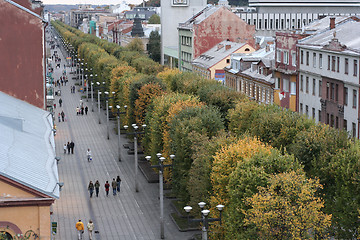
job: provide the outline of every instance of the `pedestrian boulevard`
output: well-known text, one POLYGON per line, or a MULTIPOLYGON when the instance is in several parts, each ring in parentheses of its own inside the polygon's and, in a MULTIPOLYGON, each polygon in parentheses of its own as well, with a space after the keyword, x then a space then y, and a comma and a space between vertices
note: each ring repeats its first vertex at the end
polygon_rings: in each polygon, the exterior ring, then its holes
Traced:
MULTIPOLYGON (((81 94, 77 85, 75 93, 71 93, 70 87, 74 85, 76 81, 71 78, 70 67, 66 67, 67 75, 69 80, 66 86, 55 87, 55 90, 61 89, 61 96, 55 96, 56 109, 54 109, 57 132, 55 137, 56 153, 61 159, 58 164, 59 178, 60 182, 64 182, 60 195, 60 199, 56 200, 53 206, 52 222, 57 222, 57 232, 52 238, 64 240, 77 239, 77 233, 75 227, 76 222, 81 219, 85 226, 91 218, 95 226, 94 230, 93 239, 102 240, 133 240, 138 239, 147 240, 160 239, 159 200, 159 185, 147 182, 139 170, 138 176, 139 192, 134 191, 134 155, 127 155, 127 149, 121 148, 122 162, 118 162, 118 144, 117 136, 112 129, 116 126, 116 122, 111 122, 110 140, 107 139, 105 110, 101 110, 101 124, 98 123, 98 114, 96 102, 94 105, 94 112, 91 111, 91 99, 83 99, 84 107, 88 105, 89 111, 87 115, 76 115, 76 107, 80 105, 81 94), (106 180, 110 182, 119 175, 122 180, 120 193, 113 197, 111 187, 109 197, 106 197, 104 186, 106 180), (98 179, 101 185, 98 199, 94 194, 91 199, 87 187, 90 180, 94 182, 98 179), (64 143, 75 142, 74 154, 64 154, 64 143), (57 116, 63 110, 65 114, 65 122, 58 122, 57 116), (92 162, 87 161, 86 152, 89 147, 92 153, 92 162), (59 98, 63 100, 61 108, 59 105, 59 98)), ((190 238, 195 232, 180 232, 169 216, 171 210, 169 198, 164 200, 165 239, 178 240, 185 240, 190 238)), ((64 69, 65 60, 59 49, 53 49, 59 54, 62 59, 60 68, 54 68, 54 80, 59 79, 64 69)), ((121 146, 127 142, 125 135, 121 135, 121 146)), ((89 239, 86 227, 83 239, 89 239)))

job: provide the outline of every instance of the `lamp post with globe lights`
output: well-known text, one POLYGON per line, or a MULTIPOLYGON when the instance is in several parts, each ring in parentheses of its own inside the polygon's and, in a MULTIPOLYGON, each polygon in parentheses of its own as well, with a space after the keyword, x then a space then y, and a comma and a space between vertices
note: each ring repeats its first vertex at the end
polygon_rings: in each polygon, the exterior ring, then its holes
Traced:
MULTIPOLYGON (((140 191, 138 189, 138 158, 137 141, 137 136, 140 134, 144 134, 144 132, 142 131, 138 131, 139 127, 135 124, 132 124, 132 126, 134 130, 134 132, 127 133, 127 134, 132 135, 134 135, 134 147, 135 165, 135 192, 136 192, 140 191)), ((141 127, 144 129, 146 128, 146 125, 144 123, 141 127)), ((125 124, 124 129, 128 129, 128 126, 126 125, 125 124)))
MULTIPOLYGON (((121 132, 120 131, 121 127, 120 122, 120 114, 126 114, 126 111, 120 112, 120 107, 121 109, 120 105, 116 105, 117 111, 117 121, 118 137, 118 160, 121 161, 121 150, 120 141, 121 135, 120 137, 121 132)), ((124 105, 124 109, 126 110, 127 109, 127 105, 124 105)))
POLYGON ((208 218, 208 216, 210 212, 210 210, 204 209, 204 208, 206 204, 205 202, 199 202, 198 204, 201 210, 201 219, 189 219, 189 214, 192 209, 192 207, 190 206, 185 206, 184 209, 186 213, 187 211, 188 217, 187 215, 188 224, 191 222, 202 222, 202 240, 207 240, 208 224, 209 222, 213 222, 218 221, 220 224, 221 226, 222 211, 224 207, 225 206, 220 204, 216 206, 216 207, 220 214, 220 217, 218 218, 208 218))

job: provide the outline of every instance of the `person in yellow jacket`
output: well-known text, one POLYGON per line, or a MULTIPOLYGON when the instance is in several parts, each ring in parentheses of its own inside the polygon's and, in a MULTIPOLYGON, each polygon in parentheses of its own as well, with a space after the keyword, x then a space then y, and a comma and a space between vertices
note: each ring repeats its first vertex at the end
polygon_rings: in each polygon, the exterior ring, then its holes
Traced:
POLYGON ((76 228, 78 232, 78 240, 82 240, 82 236, 84 232, 84 225, 81 221, 80 219, 76 224, 76 228))

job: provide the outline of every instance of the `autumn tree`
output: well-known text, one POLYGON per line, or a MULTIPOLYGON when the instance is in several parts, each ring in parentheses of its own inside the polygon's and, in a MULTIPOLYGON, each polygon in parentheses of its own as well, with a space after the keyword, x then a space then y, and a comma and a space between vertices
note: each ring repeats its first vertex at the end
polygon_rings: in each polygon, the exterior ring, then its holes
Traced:
POLYGON ((137 52, 142 53, 143 53, 144 49, 144 47, 143 43, 140 38, 134 38, 126 47, 128 50, 137 52))
POLYGON ((270 177, 268 186, 264 187, 259 187, 259 192, 245 200, 252 207, 244 212, 246 225, 252 225, 256 226, 257 234, 258 239, 270 240, 292 239, 323 239, 327 237, 327 232, 331 223, 331 215, 325 214, 322 210, 324 205, 324 201, 316 195, 317 190, 322 188, 318 179, 307 179, 304 173, 300 171, 289 171, 291 172, 275 174, 270 177))

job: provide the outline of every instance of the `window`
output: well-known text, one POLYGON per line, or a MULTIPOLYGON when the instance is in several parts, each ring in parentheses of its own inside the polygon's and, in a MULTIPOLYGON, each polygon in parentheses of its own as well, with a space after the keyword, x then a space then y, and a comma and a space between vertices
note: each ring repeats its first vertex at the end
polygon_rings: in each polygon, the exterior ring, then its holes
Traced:
POLYGON ((309 108, 307 104, 305 107, 305 113, 307 117, 309 113, 308 114, 308 110, 309 108))
POLYGON ((353 90, 353 108, 356 108, 357 106, 357 90, 353 90))
POLYGON ((289 80, 287 79, 283 79, 283 91, 288 92, 289 92, 289 80))
POLYGON ((306 77, 306 93, 309 93, 309 77, 306 77))
POLYGON ((281 62, 281 50, 278 49, 276 52, 276 58, 277 62, 281 62))
POLYGON ((322 54, 319 54, 319 67, 321 70, 322 66, 322 54))
POLYGON ((330 84, 331 87, 330 92, 331 90, 330 94, 331 96, 331 100, 332 100, 336 99, 334 98, 335 94, 335 84, 333 83, 330 84))
POLYGON ((335 84, 335 101, 338 101, 338 84, 335 84))
POLYGON ((302 113, 303 113, 303 105, 304 104, 300 103, 300 108, 299 112, 302 113))
POLYGON ((329 113, 327 113, 326 118, 326 124, 329 124, 330 120, 330 116, 329 113))
POLYGON ((226 63, 230 63, 230 59, 226 59, 226 63))
POLYGON ((306 64, 308 67, 309 63, 309 53, 307 50, 306 55, 306 64))
POLYGON ((345 58, 345 74, 348 74, 348 58, 345 58))
POLYGON ((303 51, 302 49, 300 52, 300 60, 301 64, 303 64, 303 60, 304 56, 303 51))
POLYGON ((300 91, 303 92, 303 75, 300 75, 300 91))
POLYGON ((340 57, 337 57, 337 72, 339 72, 340 66, 340 57))
POLYGON ((313 66, 315 69, 316 65, 316 53, 313 53, 313 66))
POLYGON ((326 99, 329 99, 330 88, 330 84, 328 81, 326 84, 326 99))
POLYGON ((338 116, 336 116, 335 121, 335 128, 338 129, 339 127, 339 120, 338 116))
POLYGON ((345 118, 343 121, 343 128, 346 132, 347 130, 347 121, 345 118))
POLYGON ((354 66, 353 75, 356 76, 357 76, 358 72, 358 64, 357 60, 354 60, 354 66))
POLYGON ((321 110, 319 110, 318 113, 318 121, 321 122, 321 110))
POLYGON ((315 119, 315 108, 312 108, 312 118, 315 119))
POLYGON ((354 123, 352 123, 352 137, 354 137, 355 139, 356 135, 356 124, 354 123))
POLYGON ((276 78, 275 87, 275 89, 280 89, 280 78, 276 78))
POLYGON ((343 102, 344 100, 344 105, 347 106, 348 104, 348 88, 346 87, 344 87, 344 98, 343 102))
POLYGON ((322 80, 319 80, 319 92, 318 93, 319 97, 322 97, 322 80))
POLYGON ((290 82, 290 94, 295 95, 296 95, 296 82, 290 82))
POLYGON ((284 62, 285 64, 289 64, 289 52, 288 51, 284 51, 284 62))
POLYGON ((328 55, 328 69, 326 70, 330 70, 330 55, 328 55))
POLYGON ((332 60, 331 69, 334 73, 335 72, 336 58, 335 56, 332 56, 332 60))
POLYGON ((292 53, 292 57, 291 62, 292 60, 292 66, 296 66, 296 52, 293 51, 292 53))
POLYGON ((312 95, 316 96, 315 95, 316 87, 316 80, 317 79, 313 78, 312 91, 312 95))
POLYGON ((333 127, 334 127, 334 116, 332 113, 330 116, 330 126, 333 127))

